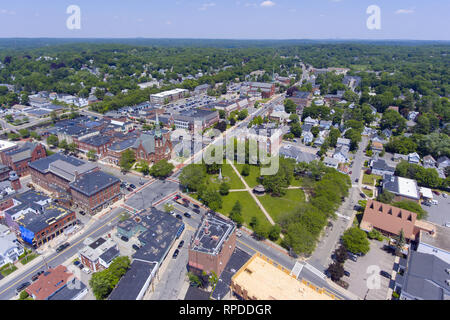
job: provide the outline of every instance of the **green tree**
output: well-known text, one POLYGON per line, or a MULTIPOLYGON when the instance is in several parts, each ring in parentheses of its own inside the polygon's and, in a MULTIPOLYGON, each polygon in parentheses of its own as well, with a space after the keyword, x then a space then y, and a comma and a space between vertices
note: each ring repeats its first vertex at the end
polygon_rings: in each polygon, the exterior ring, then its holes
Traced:
POLYGON ((370 249, 370 244, 367 238, 367 234, 362 230, 356 227, 352 227, 344 232, 344 234, 342 237, 343 243, 347 250, 355 254, 360 253, 366 254, 370 249))
POLYGON ((59 142, 58 137, 55 135, 50 135, 47 139, 47 144, 51 146, 55 146, 54 147, 58 146, 59 142))
POLYGON ((97 157, 96 151, 93 149, 89 150, 87 153, 87 158, 91 161, 95 161, 96 159, 96 155, 97 157))
POLYGON ((182 186, 186 187, 191 191, 195 191, 199 190, 199 187, 203 186, 205 182, 206 178, 206 174, 202 166, 198 164, 191 164, 185 167, 184 167, 179 177, 180 183, 182 186))
POLYGON ((20 136, 24 139, 30 137, 30 132, 26 129, 23 129, 19 130, 19 132, 20 136))
POLYGON ((250 172, 250 166, 249 164, 245 164, 242 169, 241 171, 241 175, 245 176, 249 176, 250 172))
POLYGON ((237 200, 234 205, 230 213, 230 219, 232 219, 238 226, 239 227, 243 224, 244 220, 242 214, 242 208, 241 203, 237 200))
POLYGON ((158 178, 164 179, 171 175, 174 169, 174 164, 170 163, 165 159, 162 160, 154 164, 150 169, 150 173, 153 177, 158 178))
POLYGON ((404 201, 400 201, 392 203, 393 206, 396 207, 400 208, 413 212, 417 213, 417 219, 425 219, 427 216, 427 211, 422 208, 421 205, 416 202, 407 200, 402 200, 404 201))
POLYGON ((296 104, 290 99, 286 99, 284 102, 285 112, 288 113, 296 113, 296 104))
POLYGON ((279 225, 274 225, 270 228, 268 236, 271 241, 276 241, 278 240, 280 236, 281 228, 279 225))
POLYGON ((219 189, 219 193, 223 196, 225 196, 229 194, 230 187, 227 183, 223 182, 223 184, 222 182, 219 189))
POLYGON ((130 170, 135 162, 136 161, 135 156, 135 154, 133 150, 128 149, 121 154, 121 159, 120 157, 119 165, 122 170, 126 172, 130 170))
POLYGON ((332 281, 336 282, 340 280, 344 275, 345 270, 342 264, 337 262, 332 262, 334 263, 330 264, 327 270, 331 277, 332 281))
POLYGON ((68 144, 66 140, 65 139, 61 141, 60 141, 58 145, 58 147, 65 150, 66 152, 68 149, 68 144))
POLYGON ((395 195, 387 190, 383 190, 383 192, 378 195, 377 200, 377 201, 388 204, 392 203, 393 199, 394 199, 395 195))

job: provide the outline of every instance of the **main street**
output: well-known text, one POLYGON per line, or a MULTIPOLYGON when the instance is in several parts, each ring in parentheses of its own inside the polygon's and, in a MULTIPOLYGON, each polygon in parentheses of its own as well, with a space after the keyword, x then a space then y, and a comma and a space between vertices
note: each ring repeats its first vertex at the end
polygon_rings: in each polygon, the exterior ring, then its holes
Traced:
MULTIPOLYGON (((75 237, 69 241, 70 247, 59 253, 56 252, 55 249, 48 249, 44 254, 39 256, 20 269, 0 281, 0 300, 7 300, 12 298, 16 295, 15 290, 20 284, 31 280, 32 276, 41 270, 45 270, 47 266, 50 267, 55 267, 63 263, 68 259, 77 254, 80 249, 84 246, 83 242, 87 237, 96 238, 112 230, 120 215, 124 210, 121 208, 117 208, 95 221, 85 230, 83 230, 82 234, 75 237)), ((98 219, 94 217, 93 219, 98 219)))

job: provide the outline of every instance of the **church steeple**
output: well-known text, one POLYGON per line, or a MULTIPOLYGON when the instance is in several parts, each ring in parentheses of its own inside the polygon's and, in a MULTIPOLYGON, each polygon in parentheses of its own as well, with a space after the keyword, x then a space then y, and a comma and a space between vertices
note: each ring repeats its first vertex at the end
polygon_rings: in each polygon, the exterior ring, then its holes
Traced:
POLYGON ((155 122, 156 120, 155 132, 155 136, 156 138, 160 138, 162 135, 160 125, 158 114, 159 113, 156 113, 156 117, 155 122))

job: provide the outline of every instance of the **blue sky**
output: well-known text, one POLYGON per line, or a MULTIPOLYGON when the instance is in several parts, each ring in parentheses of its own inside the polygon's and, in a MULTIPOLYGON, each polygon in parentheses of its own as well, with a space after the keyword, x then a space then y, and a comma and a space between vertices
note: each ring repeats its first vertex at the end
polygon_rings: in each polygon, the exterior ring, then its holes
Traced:
POLYGON ((445 0, 272 0, 126 0, 17 0, 0 2, 0 37, 88 37, 92 38, 99 37, 116 38, 120 37, 169 38, 259 39, 406 39, 429 40, 450 40, 450 1, 445 0), (381 10, 381 30, 368 30, 365 24, 369 16, 366 12, 368 5, 378 5, 381 10), (81 10, 81 30, 70 30, 65 26, 69 15, 65 11, 69 5, 78 5, 81 10))

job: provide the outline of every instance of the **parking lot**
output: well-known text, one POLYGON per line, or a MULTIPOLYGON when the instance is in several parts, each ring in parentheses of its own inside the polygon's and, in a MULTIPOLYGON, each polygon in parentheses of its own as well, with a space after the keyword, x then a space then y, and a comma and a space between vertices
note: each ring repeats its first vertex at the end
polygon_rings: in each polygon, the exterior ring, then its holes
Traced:
POLYGON ((370 251, 364 256, 358 257, 357 262, 347 259, 343 268, 350 273, 350 277, 345 276, 341 279, 348 282, 349 286, 348 290, 363 299, 370 300, 386 300, 388 289, 391 284, 391 280, 379 275, 379 271, 385 271, 392 275, 395 257, 394 255, 383 250, 382 247, 387 243, 374 240, 370 240, 370 251), (377 282, 376 276, 378 277, 380 285, 378 289, 369 289, 368 284, 377 282))
POLYGON ((450 197, 444 198, 442 193, 438 196, 433 193, 434 200, 438 201, 437 205, 426 206, 422 204, 422 208, 428 212, 428 216, 426 220, 442 226, 446 223, 450 223, 450 197))

